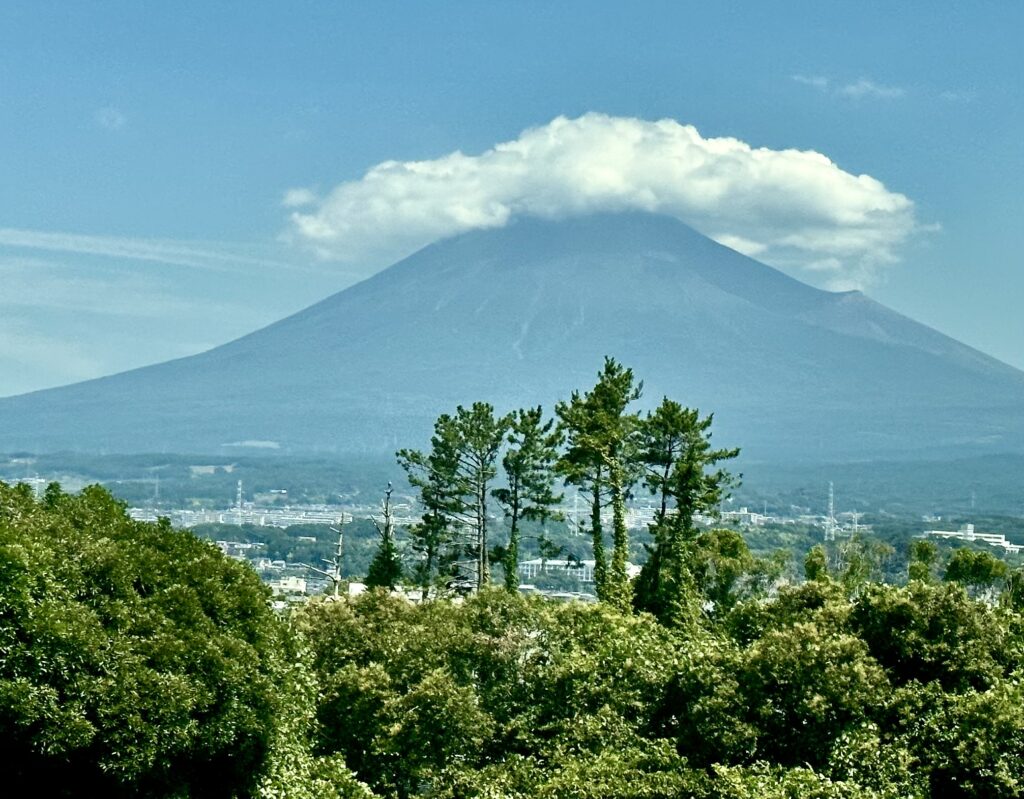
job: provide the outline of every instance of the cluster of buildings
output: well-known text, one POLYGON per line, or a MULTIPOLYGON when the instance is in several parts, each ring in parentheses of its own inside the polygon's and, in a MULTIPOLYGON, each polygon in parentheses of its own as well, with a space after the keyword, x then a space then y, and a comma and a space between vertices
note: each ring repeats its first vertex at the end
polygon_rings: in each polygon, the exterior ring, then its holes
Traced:
POLYGON ((267 546, 261 542, 244 542, 217 540, 214 544, 228 557, 249 563, 272 590, 276 597, 296 597, 322 592, 329 581, 321 577, 309 574, 309 570, 305 564, 288 562, 281 559, 271 559, 261 554, 267 546))

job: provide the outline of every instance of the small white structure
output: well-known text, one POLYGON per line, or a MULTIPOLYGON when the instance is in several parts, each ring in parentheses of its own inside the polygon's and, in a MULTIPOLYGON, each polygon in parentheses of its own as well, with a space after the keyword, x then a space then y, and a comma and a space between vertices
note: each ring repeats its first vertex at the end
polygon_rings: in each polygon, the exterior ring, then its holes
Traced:
POLYGON ((544 559, 537 558, 521 562, 518 566, 520 580, 526 582, 542 574, 566 574, 578 578, 581 583, 594 583, 593 575, 595 560, 544 559))
POLYGON ((927 530, 922 533, 920 537, 929 537, 961 540, 971 542, 982 542, 994 547, 999 547, 1011 554, 1018 554, 1024 549, 1024 545, 1010 543, 1003 534, 976 532, 974 524, 964 524, 956 531, 927 530))
POLYGON ((283 576, 279 578, 268 583, 275 595, 290 594, 305 594, 307 585, 304 578, 296 576, 283 576))
POLYGON ((766 515, 751 511, 745 506, 735 511, 721 511, 720 518, 722 522, 729 522, 746 527, 756 527, 765 525, 769 519, 766 515))

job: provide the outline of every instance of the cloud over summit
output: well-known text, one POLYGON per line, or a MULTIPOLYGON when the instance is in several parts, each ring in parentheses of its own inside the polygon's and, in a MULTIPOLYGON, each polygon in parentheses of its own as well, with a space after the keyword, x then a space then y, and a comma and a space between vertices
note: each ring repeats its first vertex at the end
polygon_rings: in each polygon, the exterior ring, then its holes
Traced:
POLYGON ((321 198, 306 189, 293 189, 286 195, 294 237, 328 259, 385 263, 441 238, 475 229, 500 227, 519 214, 553 218, 597 212, 643 210, 675 216, 718 241, 786 269, 818 271, 826 283, 843 287, 868 284, 880 266, 895 261, 898 247, 916 228, 913 203, 869 175, 850 175, 819 152, 757 148, 735 138, 703 138, 695 127, 667 119, 655 122, 590 113, 575 119, 560 117, 476 156, 456 152, 434 160, 408 162, 386 161, 372 168, 359 180, 342 183, 321 198))

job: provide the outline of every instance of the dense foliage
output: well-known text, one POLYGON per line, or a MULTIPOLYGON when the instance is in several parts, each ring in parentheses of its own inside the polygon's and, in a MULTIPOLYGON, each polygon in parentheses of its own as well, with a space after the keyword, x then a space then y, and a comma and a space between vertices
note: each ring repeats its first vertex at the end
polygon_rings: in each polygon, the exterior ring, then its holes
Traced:
POLYGON ((25 486, 0 485, 0 737, 6 763, 5 786, 29 786, 37 795, 155 795, 231 796, 252 789, 266 757, 275 719, 274 661, 280 629, 267 606, 267 593, 251 569, 226 559, 214 547, 168 525, 135 523, 103 488, 91 487, 72 497, 53 484, 39 502, 25 486))
MULTIPOLYGON (((868 583, 853 593, 825 572, 817 579, 740 599, 719 615, 697 610, 698 625, 685 629, 666 627, 649 614, 625 614, 610 604, 557 604, 489 589, 461 603, 438 601, 416 605, 379 593, 340 603, 314 602, 295 619, 311 647, 313 668, 325 691, 318 707, 320 755, 339 755, 382 796, 509 797, 804 797, 1013 797, 1024 789, 1024 689, 1021 685, 1024 621, 1013 609, 974 600, 958 584, 915 581, 903 587, 868 583)), ((720 586, 708 586, 691 599, 705 609, 720 586)))
POLYGON ((415 603, 381 589, 354 599, 312 601, 284 624, 267 610, 267 598, 251 571, 186 533, 127 519, 121 506, 99 488, 71 497, 54 488, 39 502, 26 489, 0 485, 0 730, 14 766, 8 781, 48 795, 74 795, 90 789, 112 796, 453 797, 1019 797, 1024 785, 1024 626, 1019 573, 1011 574, 997 598, 985 559, 954 556, 942 582, 936 565, 901 587, 876 582, 851 554, 837 572, 822 549, 808 555, 805 582, 778 585, 774 563, 753 557, 740 535, 723 529, 698 533, 683 543, 686 611, 665 620, 606 604, 556 603, 489 588, 461 602, 444 599, 415 603))

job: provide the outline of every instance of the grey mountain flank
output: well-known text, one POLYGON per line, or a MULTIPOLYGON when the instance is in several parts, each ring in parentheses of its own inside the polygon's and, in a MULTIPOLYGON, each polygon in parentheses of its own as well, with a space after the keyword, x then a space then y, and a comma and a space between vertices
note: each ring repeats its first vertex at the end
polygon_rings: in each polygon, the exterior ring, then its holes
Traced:
POLYGON ((879 305, 859 292, 823 292, 712 241, 676 220, 652 215, 619 213, 555 221, 522 219, 501 229, 473 232, 433 244, 370 278, 281 321, 205 353, 104 378, 0 400, 0 451, 210 452, 243 451, 245 441, 286 453, 380 454, 426 442, 436 414, 479 399, 502 409, 553 402, 591 385, 606 354, 630 366, 645 382, 644 401, 653 407, 664 394, 715 414, 716 443, 741 446, 751 459, 825 460, 1024 451, 1024 373, 879 305))

